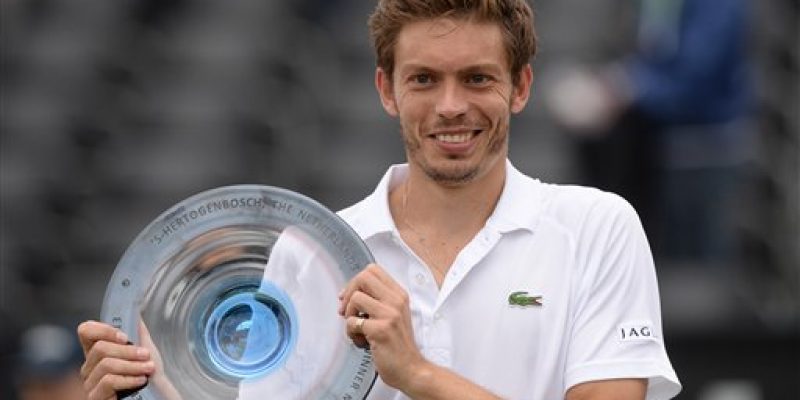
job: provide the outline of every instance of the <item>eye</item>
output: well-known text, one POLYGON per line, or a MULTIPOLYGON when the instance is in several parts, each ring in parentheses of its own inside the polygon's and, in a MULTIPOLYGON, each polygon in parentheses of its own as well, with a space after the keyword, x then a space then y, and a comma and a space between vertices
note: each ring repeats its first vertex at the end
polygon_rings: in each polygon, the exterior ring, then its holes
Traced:
POLYGON ((414 84, 421 85, 427 85, 433 82, 433 79, 431 75, 426 73, 419 73, 421 74, 416 74, 411 76, 409 80, 414 84))
POLYGON ((472 74, 468 76, 467 80, 466 80, 468 84, 475 85, 479 85, 477 86, 488 84, 491 80, 491 79, 488 75, 482 74, 472 74))

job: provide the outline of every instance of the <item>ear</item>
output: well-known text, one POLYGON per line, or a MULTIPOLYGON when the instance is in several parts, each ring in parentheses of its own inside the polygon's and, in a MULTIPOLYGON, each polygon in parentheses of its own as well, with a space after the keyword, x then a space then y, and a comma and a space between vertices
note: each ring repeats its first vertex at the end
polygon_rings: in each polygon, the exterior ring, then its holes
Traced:
POLYGON ((530 64, 526 64, 519 73, 518 82, 513 88, 511 100, 511 113, 519 113, 524 109, 529 99, 531 87, 533 79, 533 72, 530 64))
POLYGON ((393 117, 397 117, 399 113, 398 113, 391 76, 385 72, 382 68, 378 67, 375 74, 375 84, 383 106, 388 114, 393 117))

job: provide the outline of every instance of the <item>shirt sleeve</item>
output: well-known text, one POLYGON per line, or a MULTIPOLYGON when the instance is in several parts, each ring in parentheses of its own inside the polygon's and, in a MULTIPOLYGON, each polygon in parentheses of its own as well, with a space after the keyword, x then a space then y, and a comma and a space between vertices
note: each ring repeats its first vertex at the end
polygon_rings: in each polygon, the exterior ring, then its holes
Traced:
POLYGON ((580 275, 573 288, 574 306, 571 311, 570 343, 567 354, 564 393, 572 386, 589 381, 624 378, 648 378, 647 399, 668 399, 677 395, 681 387, 665 351, 661 321, 659 296, 653 260, 643 229, 636 213, 630 205, 619 196, 603 193, 588 211, 578 233, 576 259, 580 275))

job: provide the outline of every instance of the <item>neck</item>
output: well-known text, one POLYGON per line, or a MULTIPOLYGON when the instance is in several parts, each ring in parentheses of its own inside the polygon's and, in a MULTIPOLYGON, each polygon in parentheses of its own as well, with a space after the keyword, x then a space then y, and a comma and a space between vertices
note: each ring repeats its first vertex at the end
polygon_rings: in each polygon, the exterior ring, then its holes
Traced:
POLYGON ((409 166, 409 175, 404 183, 393 190, 390 196, 391 210, 397 226, 408 225, 429 235, 444 238, 451 237, 456 238, 465 236, 470 239, 484 226, 486 221, 493 212, 504 186, 506 173, 505 166, 505 159, 503 158, 485 174, 463 184, 455 185, 448 185, 437 182, 428 177, 423 171, 413 165, 409 166))

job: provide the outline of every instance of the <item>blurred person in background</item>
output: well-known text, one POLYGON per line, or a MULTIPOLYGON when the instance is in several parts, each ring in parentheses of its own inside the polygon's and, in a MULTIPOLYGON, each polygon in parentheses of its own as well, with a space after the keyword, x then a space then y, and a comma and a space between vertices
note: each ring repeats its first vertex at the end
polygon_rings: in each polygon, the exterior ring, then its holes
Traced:
POLYGON ((585 184, 618 193, 632 202, 639 212, 657 255, 671 261, 720 265, 730 264, 735 254, 734 213, 737 197, 737 180, 744 165, 750 159, 752 130, 748 126, 748 112, 751 105, 751 93, 746 46, 748 3, 744 0, 715 1, 705 0, 641 0, 636 45, 633 52, 617 62, 592 70, 580 67, 566 73, 550 92, 547 102, 558 122, 577 137, 579 162, 585 184))
POLYGON ((82 360, 82 354, 78 340, 73 331, 59 325, 43 324, 32 327, 23 333, 20 340, 19 358, 15 375, 17 392, 20 400, 85 400, 86 397, 79 374, 79 370, 82 360))

